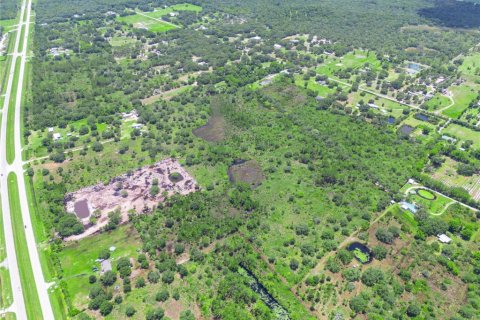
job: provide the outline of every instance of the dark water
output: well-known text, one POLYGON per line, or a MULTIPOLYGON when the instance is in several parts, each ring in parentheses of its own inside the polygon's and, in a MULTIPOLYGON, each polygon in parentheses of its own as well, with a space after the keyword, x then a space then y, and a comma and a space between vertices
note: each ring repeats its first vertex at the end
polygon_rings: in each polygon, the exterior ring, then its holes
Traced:
POLYGON ((407 66, 408 69, 411 69, 417 71, 421 71, 422 69, 420 65, 416 63, 409 63, 407 66))
POLYGON ((357 259, 357 260, 363 264, 367 264, 371 262, 372 260, 372 254, 369 248, 365 245, 359 242, 353 242, 348 246, 347 250, 352 251, 356 251, 354 250, 358 249, 364 253, 368 256, 368 260, 367 262, 363 262, 357 259))
POLYGON ((394 124, 395 122, 395 118, 393 117, 389 117, 388 120, 389 125, 390 124, 394 124))
POLYGON ((419 113, 420 114, 416 114, 416 118, 423 121, 427 121, 427 122, 429 121, 429 117, 426 115, 419 113))
POLYGON ((414 129, 414 128, 408 125, 403 125, 400 129, 400 131, 402 134, 409 135, 414 129))
POLYGON ((275 318, 281 320, 289 320, 291 319, 287 311, 284 307, 280 305, 276 299, 272 297, 265 287, 261 284, 255 275, 246 268, 242 266, 238 267, 245 272, 250 280, 250 285, 253 291, 257 293, 262 301, 271 309, 276 316, 275 318))
POLYGON ((78 218, 83 219, 89 217, 90 213, 87 200, 84 199, 76 202, 75 201, 74 207, 74 211, 76 214, 78 218))

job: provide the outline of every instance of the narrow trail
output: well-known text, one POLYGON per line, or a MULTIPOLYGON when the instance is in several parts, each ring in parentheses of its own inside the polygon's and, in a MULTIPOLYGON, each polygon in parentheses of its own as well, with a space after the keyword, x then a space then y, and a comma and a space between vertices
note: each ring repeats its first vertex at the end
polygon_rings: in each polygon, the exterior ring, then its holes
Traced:
POLYGON ((455 104, 455 101, 452 96, 448 95, 443 95, 446 97, 450 99, 451 103, 447 106, 437 110, 436 109, 434 113, 438 115, 439 114, 445 110, 446 110, 451 107, 455 104))

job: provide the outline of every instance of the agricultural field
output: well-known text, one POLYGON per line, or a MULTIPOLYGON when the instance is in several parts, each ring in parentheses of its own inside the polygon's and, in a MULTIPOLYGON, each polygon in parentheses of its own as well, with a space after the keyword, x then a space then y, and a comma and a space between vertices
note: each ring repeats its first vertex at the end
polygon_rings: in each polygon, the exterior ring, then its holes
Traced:
POLYGON ((445 185, 455 187, 460 187, 468 191, 472 197, 472 198, 476 200, 480 199, 480 177, 477 173, 471 176, 464 176, 457 173, 458 168, 460 163, 446 156, 444 163, 437 169, 431 174, 433 178, 444 183, 445 185))

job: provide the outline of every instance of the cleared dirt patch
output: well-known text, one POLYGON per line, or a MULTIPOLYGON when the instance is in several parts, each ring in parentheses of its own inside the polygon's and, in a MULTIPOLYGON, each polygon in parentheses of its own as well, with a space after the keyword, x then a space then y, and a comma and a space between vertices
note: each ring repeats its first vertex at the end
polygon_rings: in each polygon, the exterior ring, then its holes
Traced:
POLYGON ((247 183, 254 188, 259 186, 264 179, 263 171, 258 163, 254 160, 245 161, 243 160, 237 160, 233 165, 229 167, 228 171, 228 175, 231 182, 237 183, 238 182, 242 182, 247 183))
POLYGON ((120 211, 122 222, 127 221, 130 209, 142 214, 151 211, 153 207, 173 194, 180 194, 185 195, 198 189, 196 182, 183 168, 178 161, 171 159, 165 159, 151 166, 147 166, 114 178, 107 184, 102 183, 81 189, 65 195, 65 208, 67 212, 74 213, 79 217, 86 227, 86 231, 82 234, 70 237, 65 240, 77 240, 97 232, 108 223, 108 214, 116 209, 120 211), (91 225, 89 219, 90 213, 94 213, 98 218, 96 224, 91 225), (171 176, 177 177, 173 182, 171 176))

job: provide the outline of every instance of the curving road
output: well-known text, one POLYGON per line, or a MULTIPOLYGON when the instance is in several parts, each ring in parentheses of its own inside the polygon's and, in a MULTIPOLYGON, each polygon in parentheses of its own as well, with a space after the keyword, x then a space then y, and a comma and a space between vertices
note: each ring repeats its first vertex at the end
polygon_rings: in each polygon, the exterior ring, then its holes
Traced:
POLYGON ((16 313, 16 319, 22 320, 27 318, 25 300, 23 294, 17 259, 17 255, 26 253, 15 252, 14 231, 9 204, 9 195, 7 177, 9 173, 13 172, 17 175, 22 218, 25 225, 25 233, 31 265, 35 280, 35 284, 23 284, 30 286, 36 286, 44 319, 54 319, 52 308, 48 293, 48 287, 44 279, 31 222, 25 183, 22 156, 21 114, 22 98, 24 88, 25 66, 27 59, 28 40, 31 21, 31 0, 23 0, 15 43, 4 101, 0 135, 0 192, 2 201, 3 226, 7 256, 6 262, 10 273, 13 295, 13 304, 8 310, 16 313), (14 138, 15 158, 10 166, 6 158, 7 142, 7 136, 8 112, 15 112, 14 123, 14 138), (16 97, 12 96, 14 76, 18 71, 18 83, 16 97), (14 110, 9 110, 9 101, 15 98, 14 110), (15 71, 16 60, 21 58, 20 69, 15 71), (25 27, 24 37, 20 40, 22 27, 25 27), (20 41, 23 41, 22 51, 18 52, 20 41))

